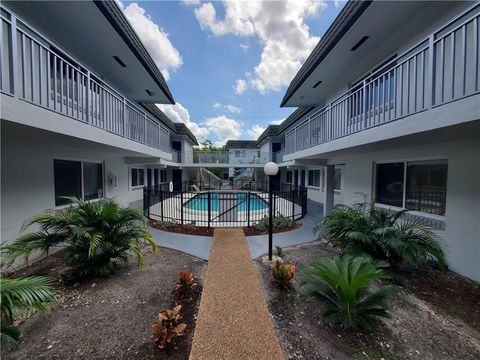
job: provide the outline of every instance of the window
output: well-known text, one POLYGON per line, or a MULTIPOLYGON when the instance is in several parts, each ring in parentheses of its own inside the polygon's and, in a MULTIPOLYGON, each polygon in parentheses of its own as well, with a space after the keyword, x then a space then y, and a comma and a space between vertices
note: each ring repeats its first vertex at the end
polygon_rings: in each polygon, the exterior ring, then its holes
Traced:
POLYGON ((404 184, 403 180, 404 176, 404 162, 396 162, 398 163, 377 164, 376 175, 376 202, 387 205, 403 207, 403 194, 404 184))
POLYGON ((240 150, 235 150, 235 157, 238 158, 240 157, 240 150))
POLYGON ((70 203, 70 201, 64 197, 73 197, 71 196, 81 197, 87 200, 93 200, 103 197, 103 164, 99 163, 64 160, 60 160, 54 159, 54 179, 55 201, 56 207, 70 203))
POLYGON ((340 168, 335 168, 334 177, 334 190, 337 191, 341 191, 342 185, 342 169, 340 168))
POLYGON ((320 187, 320 170, 309 170, 308 181, 308 186, 319 187, 320 187))
POLYGON ((447 169, 447 165, 446 161, 440 161, 436 162, 407 162, 407 171, 405 208, 418 211, 441 215, 445 215, 446 199, 447 169))
POLYGON ((292 182, 293 175, 292 171, 287 171, 286 174, 286 183, 287 183, 291 184, 292 182))
POLYGON ((84 194, 84 200, 91 200, 101 198, 103 197, 103 166, 101 163, 97 163, 83 162, 83 172, 84 194))
POLYGON ((132 187, 143 186, 145 185, 144 176, 145 170, 142 168, 132 168, 131 171, 131 185, 132 187))
POLYGON ((167 171, 165 170, 161 170, 160 173, 160 179, 161 183, 163 183, 167 182, 167 171))
POLYGON ((446 207, 446 195, 447 175, 448 165, 446 160, 437 160, 435 161, 423 161, 401 162, 381 164, 377 164, 376 169, 376 180, 375 187, 377 203, 389 205, 439 215, 444 215, 446 207))

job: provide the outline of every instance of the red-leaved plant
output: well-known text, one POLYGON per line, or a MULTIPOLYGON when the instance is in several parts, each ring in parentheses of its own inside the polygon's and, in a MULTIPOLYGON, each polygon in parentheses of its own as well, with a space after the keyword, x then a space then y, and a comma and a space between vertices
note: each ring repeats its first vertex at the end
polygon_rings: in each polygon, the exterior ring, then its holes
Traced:
POLYGON ((282 286, 286 287, 293 278, 295 273, 296 268, 294 264, 283 264, 280 260, 276 260, 272 267, 272 274, 275 280, 282 286))
POLYGON ((179 279, 176 283, 177 293, 177 295, 181 297, 185 297, 196 284, 194 282, 194 277, 192 272, 187 270, 183 270, 179 272, 179 279))
POLYGON ((159 314, 159 324, 154 324, 152 327, 152 335, 155 343, 160 349, 164 349, 175 338, 181 336, 184 332, 188 324, 178 322, 182 319, 180 313, 181 305, 176 305, 173 309, 169 309, 164 311, 159 314))

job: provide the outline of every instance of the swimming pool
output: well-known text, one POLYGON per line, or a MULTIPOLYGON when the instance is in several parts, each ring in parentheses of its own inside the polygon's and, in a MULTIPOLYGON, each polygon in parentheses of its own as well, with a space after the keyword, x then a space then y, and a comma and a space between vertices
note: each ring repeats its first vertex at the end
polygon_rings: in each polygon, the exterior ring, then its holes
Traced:
MULTIPOLYGON (((237 204, 237 211, 247 211, 247 200, 246 202, 247 194, 245 193, 232 193, 224 194, 216 192, 211 192, 211 211, 216 212, 220 211, 220 201, 224 201, 227 208, 230 208, 237 204)), ((208 193, 202 193, 195 196, 185 204, 185 207, 191 210, 204 211, 208 211, 208 193)), ((251 211, 262 210, 268 208, 268 203, 255 194, 251 193, 249 201, 250 209, 251 211)))

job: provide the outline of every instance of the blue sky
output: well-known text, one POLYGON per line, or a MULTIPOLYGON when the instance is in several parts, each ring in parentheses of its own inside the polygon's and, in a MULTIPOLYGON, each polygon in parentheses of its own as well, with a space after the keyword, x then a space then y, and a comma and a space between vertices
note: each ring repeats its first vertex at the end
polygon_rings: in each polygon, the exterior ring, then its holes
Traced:
POLYGON ((340 1, 321 1, 299 0, 288 2, 269 1, 265 2, 201 2, 192 0, 182 2, 170 1, 147 1, 123 2, 124 11, 165 77, 177 104, 173 106, 160 106, 172 120, 185 122, 200 140, 208 138, 219 146, 227 139, 254 139, 269 123, 281 121, 295 109, 278 107, 290 81, 344 4, 340 1))

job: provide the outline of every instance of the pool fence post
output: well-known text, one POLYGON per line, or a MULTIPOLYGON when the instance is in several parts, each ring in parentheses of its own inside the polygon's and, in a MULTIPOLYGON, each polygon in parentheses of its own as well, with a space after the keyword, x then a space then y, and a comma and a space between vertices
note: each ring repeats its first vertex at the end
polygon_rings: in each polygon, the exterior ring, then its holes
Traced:
POLYGON ((164 205, 163 200, 164 202, 164 196, 163 191, 160 187, 159 198, 161 206, 161 220, 163 223, 164 219, 164 205))
POLYGON ((211 226, 211 193, 212 192, 208 191, 207 199, 208 205, 207 203, 208 211, 208 228, 212 227, 211 226))
POLYGON ((247 192, 247 227, 251 226, 250 225, 250 192, 251 191, 247 192))
POLYGON ((292 221, 296 220, 295 219, 294 216, 295 218, 295 190, 291 190, 291 194, 292 208, 292 221))
POLYGON ((181 225, 185 224, 184 223, 184 216, 183 199, 183 191, 181 191, 180 193, 180 197, 181 205, 180 203, 181 207, 180 205, 181 211, 181 225))

